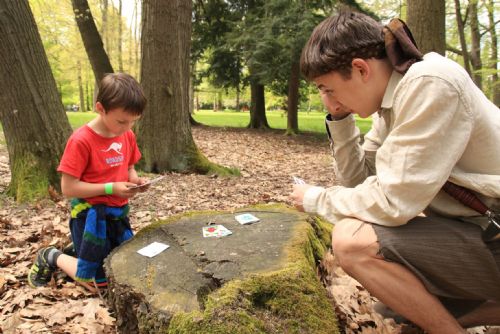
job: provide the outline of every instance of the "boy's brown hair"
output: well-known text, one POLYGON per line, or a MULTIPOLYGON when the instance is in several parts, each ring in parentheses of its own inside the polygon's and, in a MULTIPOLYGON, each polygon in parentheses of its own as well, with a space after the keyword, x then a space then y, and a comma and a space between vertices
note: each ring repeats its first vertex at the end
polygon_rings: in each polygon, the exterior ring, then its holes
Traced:
POLYGON ((135 115, 142 115, 146 105, 147 101, 143 91, 140 85, 131 75, 124 73, 109 73, 111 74, 106 74, 100 83, 96 102, 100 102, 104 108, 106 112, 116 108, 123 108, 125 111, 135 115))
POLYGON ((365 14, 344 10, 339 13, 324 20, 316 27, 303 50, 301 57, 301 69, 302 73, 309 81, 335 70, 345 78, 350 78, 352 67, 352 59, 357 58, 368 59, 373 57, 381 59, 386 57, 384 42, 383 25, 373 19, 365 14))

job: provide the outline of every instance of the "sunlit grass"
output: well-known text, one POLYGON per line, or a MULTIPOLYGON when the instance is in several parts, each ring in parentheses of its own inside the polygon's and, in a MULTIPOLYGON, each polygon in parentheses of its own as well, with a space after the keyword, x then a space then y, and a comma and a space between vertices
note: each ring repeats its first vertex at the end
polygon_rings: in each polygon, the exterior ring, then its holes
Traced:
MULTIPOLYGON (((245 127, 248 125, 250 118, 249 112, 244 112, 224 111, 214 112, 210 110, 202 110, 195 112, 194 117, 195 120, 205 125, 223 127, 245 127)), ((326 134, 325 121, 325 113, 315 112, 308 113, 306 112, 299 112, 298 115, 299 131, 310 132, 321 134, 326 134)), ((267 111, 266 116, 269 124, 271 128, 280 129, 286 129, 287 125, 287 115, 279 111, 267 111)), ((356 116, 356 122, 358 126, 363 134, 367 132, 371 125, 371 119, 361 119, 356 116)))
MULTIPOLYGON (((214 112, 210 110, 201 110, 194 113, 195 120, 205 125, 219 127, 232 127, 243 128, 247 126, 249 122, 250 116, 249 112, 244 112, 224 111, 214 112)), ((321 134, 326 134, 325 123, 324 125, 325 114, 318 112, 299 112, 298 117, 299 131, 321 134)), ((75 129, 87 123, 98 115, 92 112, 67 112, 69 121, 73 129, 75 129)), ((267 111, 266 116, 270 126, 275 129, 286 129, 287 123, 287 115, 280 111, 267 111)), ((371 125, 371 119, 360 119, 356 117, 356 122, 358 126, 363 134, 367 132, 371 125)))

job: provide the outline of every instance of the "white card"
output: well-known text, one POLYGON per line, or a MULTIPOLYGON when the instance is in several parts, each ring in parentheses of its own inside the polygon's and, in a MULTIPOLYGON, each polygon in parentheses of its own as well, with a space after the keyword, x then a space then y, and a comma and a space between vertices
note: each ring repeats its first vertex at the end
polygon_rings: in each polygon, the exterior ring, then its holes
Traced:
POLYGON ((245 224, 249 224, 260 221, 260 219, 253 215, 249 213, 245 213, 245 214, 236 215, 235 218, 239 223, 243 225, 245 224))
POLYGON ((158 242, 154 242, 136 252, 140 254, 147 257, 153 257, 157 255, 165 250, 171 246, 158 242))
POLYGON ((292 175, 293 181, 293 183, 296 184, 304 184, 306 183, 303 179, 293 176, 292 175))

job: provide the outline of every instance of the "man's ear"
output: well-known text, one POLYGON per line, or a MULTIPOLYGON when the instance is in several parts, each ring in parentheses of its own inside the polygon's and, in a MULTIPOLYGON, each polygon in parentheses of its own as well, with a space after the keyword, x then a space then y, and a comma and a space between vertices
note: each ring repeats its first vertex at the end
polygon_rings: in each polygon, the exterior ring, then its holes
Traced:
POLYGON ((365 81, 370 78, 371 74, 371 68, 367 61, 364 59, 358 58, 354 58, 351 63, 353 72, 358 72, 360 75, 363 81, 365 81))

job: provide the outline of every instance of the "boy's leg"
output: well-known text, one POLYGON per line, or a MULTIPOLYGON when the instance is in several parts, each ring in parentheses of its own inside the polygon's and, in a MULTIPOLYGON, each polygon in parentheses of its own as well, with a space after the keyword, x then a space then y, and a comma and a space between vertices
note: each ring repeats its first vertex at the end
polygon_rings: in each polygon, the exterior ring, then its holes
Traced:
POLYGON ((44 286, 48 284, 52 278, 52 275, 57 268, 56 263, 58 257, 62 253, 54 247, 46 247, 38 251, 34 262, 28 274, 28 282, 30 286, 34 288, 44 286))
POLYGON ((58 257, 57 262, 57 267, 58 267, 62 270, 69 276, 77 282, 93 293, 97 293, 97 289, 91 283, 79 282, 75 279, 77 270, 77 258, 64 254, 62 254, 58 257))
POLYGON ((377 237, 372 226, 355 219, 346 219, 336 224, 332 234, 332 248, 342 268, 357 280, 372 294, 395 311, 430 333, 438 333, 442 334, 451 333, 465 333, 465 331, 456 320, 444 307, 434 295, 430 294, 420 280, 410 271, 400 264, 384 260, 379 254, 379 246, 377 237))

